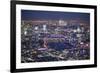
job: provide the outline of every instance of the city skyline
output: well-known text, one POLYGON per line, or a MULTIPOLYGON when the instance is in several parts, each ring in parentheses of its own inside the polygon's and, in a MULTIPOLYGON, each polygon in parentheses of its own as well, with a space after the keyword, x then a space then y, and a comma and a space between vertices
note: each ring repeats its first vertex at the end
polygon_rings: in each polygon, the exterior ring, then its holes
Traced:
POLYGON ((21 19, 21 63, 38 62, 45 62, 56 61, 79 60, 89 60, 90 58, 90 22, 90 15, 87 13, 82 13, 68 12, 64 12, 46 11, 36 11, 26 10, 22 10, 21 19))

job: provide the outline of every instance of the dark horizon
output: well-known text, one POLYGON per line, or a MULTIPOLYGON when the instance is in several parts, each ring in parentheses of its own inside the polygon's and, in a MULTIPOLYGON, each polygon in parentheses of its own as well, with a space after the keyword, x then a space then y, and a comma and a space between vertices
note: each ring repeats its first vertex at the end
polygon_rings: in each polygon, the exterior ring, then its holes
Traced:
POLYGON ((39 18, 39 20, 43 19, 41 20, 79 20, 84 21, 88 23, 90 23, 90 14, 89 13, 85 13, 73 12, 65 12, 51 11, 44 11, 30 10, 21 10, 21 20, 35 20, 33 19, 38 20, 39 18))

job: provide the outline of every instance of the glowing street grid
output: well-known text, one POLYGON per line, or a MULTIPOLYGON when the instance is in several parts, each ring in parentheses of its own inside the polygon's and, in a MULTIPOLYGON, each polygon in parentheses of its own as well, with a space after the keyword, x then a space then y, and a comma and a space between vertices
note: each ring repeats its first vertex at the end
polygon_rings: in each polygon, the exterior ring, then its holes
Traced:
POLYGON ((85 13, 67 12, 61 12, 49 11, 45 11, 27 10, 21 10, 21 63, 38 62, 44 62, 57 61, 61 61, 84 60, 89 60, 90 58, 90 15, 89 13, 85 13))

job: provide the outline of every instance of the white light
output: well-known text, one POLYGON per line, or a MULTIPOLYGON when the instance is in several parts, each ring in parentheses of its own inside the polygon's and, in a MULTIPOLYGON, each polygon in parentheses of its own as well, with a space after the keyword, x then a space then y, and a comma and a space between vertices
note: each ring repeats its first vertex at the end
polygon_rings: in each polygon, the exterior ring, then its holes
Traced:
POLYGON ((27 31, 26 32, 25 30, 24 35, 27 35, 27 31))
POLYGON ((82 41, 80 44, 84 44, 82 41))
POLYGON ((46 25, 43 25, 43 30, 46 30, 46 25))
POLYGON ((72 30, 75 32, 77 32, 77 30, 72 30))
POLYGON ((37 26, 33 29, 38 30, 38 26, 37 26))
POLYGON ((77 32, 80 32, 81 31, 80 28, 77 28, 77 32))

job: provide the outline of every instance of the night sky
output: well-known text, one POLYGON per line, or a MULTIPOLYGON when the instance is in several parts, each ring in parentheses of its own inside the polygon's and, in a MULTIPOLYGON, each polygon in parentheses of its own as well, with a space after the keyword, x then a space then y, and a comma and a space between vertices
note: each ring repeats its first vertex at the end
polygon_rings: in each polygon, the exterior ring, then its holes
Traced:
POLYGON ((73 12, 60 12, 56 11, 58 12, 54 11, 43 11, 29 10, 21 10, 21 19, 24 20, 32 20, 36 19, 34 20, 38 19, 37 20, 41 19, 45 19, 48 20, 46 19, 50 20, 48 19, 53 20, 57 20, 61 19, 65 20, 69 19, 67 20, 78 20, 76 19, 81 20, 88 22, 89 24, 90 18, 90 14, 88 13, 81 13, 77 12, 79 13, 73 12))

